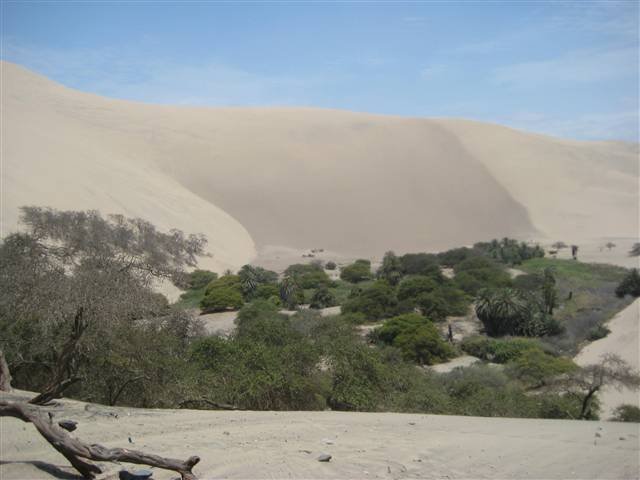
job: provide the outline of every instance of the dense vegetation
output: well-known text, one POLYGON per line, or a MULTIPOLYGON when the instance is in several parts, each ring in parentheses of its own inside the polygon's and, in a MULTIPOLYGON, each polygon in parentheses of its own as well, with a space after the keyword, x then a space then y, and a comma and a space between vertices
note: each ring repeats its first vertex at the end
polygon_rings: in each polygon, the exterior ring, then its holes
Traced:
MULTIPOLYGON (((224 405, 249 409, 321 409, 422 412, 475 415, 559 418, 597 418, 597 393, 604 381, 632 385, 638 380, 615 358, 596 368, 579 368, 553 346, 559 316, 565 324, 573 321, 565 295, 568 284, 573 290, 573 299, 581 298, 581 285, 599 289, 605 277, 610 300, 625 304, 612 293, 626 271, 578 267, 540 258, 538 248, 504 239, 435 255, 420 253, 398 256, 388 251, 376 273, 368 260, 359 260, 341 269, 341 281, 332 281, 319 263, 292 265, 281 274, 250 265, 222 275, 202 270, 185 273, 204 252, 205 239, 173 231, 165 235, 143 221, 116 216, 105 219, 94 212, 63 212, 33 208, 23 210, 24 233, 7 236, 0 247, 0 344, 18 387, 42 392, 54 381, 69 381, 68 396, 101 403, 150 407, 209 407, 224 405), (458 345, 446 340, 440 327, 449 316, 466 316, 474 299, 487 333, 502 338, 472 337, 458 345), (235 332, 227 337, 207 335, 201 323, 184 309, 199 305, 203 312, 238 310, 235 332), (445 361, 463 352, 503 367, 482 364, 444 374, 435 374, 422 367, 445 361), (167 279, 188 290, 179 303, 172 306, 150 287, 159 279, 167 279), (513 281, 506 271, 506 265, 522 262, 528 274, 513 281), (315 309, 341 304, 342 314, 323 318, 315 309), (358 324, 381 321, 367 338, 358 333, 358 324), (293 309, 307 303, 311 306, 287 317, 280 309, 293 309), (445 264, 456 273, 453 279, 442 274, 445 264), (520 334, 531 338, 503 337, 520 334)), ((620 411, 620 419, 633 418, 634 410, 620 411)))

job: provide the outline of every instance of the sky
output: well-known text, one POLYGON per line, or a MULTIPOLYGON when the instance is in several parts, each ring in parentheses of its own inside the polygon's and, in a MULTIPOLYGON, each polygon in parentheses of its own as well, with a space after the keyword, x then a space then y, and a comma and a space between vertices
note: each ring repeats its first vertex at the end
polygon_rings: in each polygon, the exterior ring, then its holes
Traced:
POLYGON ((155 103, 214 106, 309 106, 418 117, 458 117, 499 123, 521 129, 576 139, 638 141, 639 81, 639 2, 560 2, 240 2, 14 2, 2 0, 1 58, 27 67, 69 87, 111 97, 155 103))

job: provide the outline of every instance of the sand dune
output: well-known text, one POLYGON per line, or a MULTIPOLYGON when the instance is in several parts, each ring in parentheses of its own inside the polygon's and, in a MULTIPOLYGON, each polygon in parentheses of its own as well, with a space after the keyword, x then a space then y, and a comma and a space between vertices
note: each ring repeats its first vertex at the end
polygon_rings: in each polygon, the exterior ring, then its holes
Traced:
MULTIPOLYGON (((604 338, 593 342, 584 347, 575 358, 576 363, 582 365, 597 364, 600 360, 601 356, 608 353, 614 353, 620 357, 636 370, 640 369, 640 347, 639 343, 640 335, 640 299, 638 299, 618 314, 606 324, 612 332, 604 338)), ((622 404, 630 404, 640 407, 640 392, 628 389, 617 390, 607 386, 603 391, 598 394, 602 405, 602 418, 609 418, 615 408, 622 404)))
MULTIPOLYGON (((361 479, 440 478, 623 479, 638 478, 638 424, 552 420, 460 417, 414 414, 325 412, 225 412, 177 410, 150 410, 105 407, 65 400, 54 418, 68 418, 80 421, 76 435, 85 441, 112 446, 124 446, 181 459, 197 453, 203 460, 193 471, 201 478, 226 478, 251 479, 283 478, 361 479), (322 452, 333 456, 329 463, 320 463, 316 459, 322 452)), ((0 478, 71 478, 69 464, 28 425, 14 419, 2 418, 0 478)), ((108 469, 104 478, 112 478, 124 466, 102 463, 108 469)), ((153 476, 159 480, 175 478, 172 472, 156 470, 153 476)))
POLYGON ((297 248, 321 247, 346 254, 379 255, 390 248, 402 251, 442 248, 503 235, 561 237, 566 234, 636 236, 638 227, 637 154, 635 147, 623 144, 574 142, 520 132, 499 126, 457 120, 417 119, 308 108, 189 108, 151 105, 113 100, 68 89, 6 61, 2 65, 3 230, 15 229, 17 206, 24 204, 43 204, 61 208, 87 207, 142 216, 162 226, 207 233, 218 266, 238 266, 255 255, 253 241, 261 248, 272 244, 297 248))

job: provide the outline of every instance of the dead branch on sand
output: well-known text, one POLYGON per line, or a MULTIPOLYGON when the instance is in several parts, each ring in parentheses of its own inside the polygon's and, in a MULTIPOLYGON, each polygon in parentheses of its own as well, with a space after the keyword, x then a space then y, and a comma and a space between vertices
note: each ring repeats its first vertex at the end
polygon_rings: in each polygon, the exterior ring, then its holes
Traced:
POLYGON ((181 475, 182 480, 198 480, 191 470, 201 459, 197 456, 192 456, 185 461, 162 457, 138 451, 121 448, 109 448, 96 444, 89 445, 73 437, 65 430, 53 422, 52 417, 45 418, 38 408, 21 402, 10 402, 0 401, 0 417, 13 417, 28 423, 32 423, 41 435, 59 452, 87 479, 94 479, 96 474, 102 473, 102 468, 86 460, 117 462, 125 462, 150 466, 177 472, 181 475))

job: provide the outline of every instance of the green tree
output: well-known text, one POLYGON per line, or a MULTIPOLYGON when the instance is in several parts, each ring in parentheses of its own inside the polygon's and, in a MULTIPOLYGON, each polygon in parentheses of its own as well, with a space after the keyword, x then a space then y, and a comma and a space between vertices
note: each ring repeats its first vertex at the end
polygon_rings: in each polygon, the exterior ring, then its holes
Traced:
POLYGON ((384 254, 381 266, 379 268, 376 273, 377 278, 387 281, 391 286, 397 285, 402 276, 402 267, 401 260, 397 257, 393 251, 389 251, 384 254))
POLYGON ((374 330, 372 337, 382 342, 400 349, 405 359, 424 365, 429 365, 443 361, 455 355, 452 349, 442 338, 438 330, 430 320, 418 314, 404 314, 386 321, 384 325, 374 330))
POLYGON ((311 308, 318 309, 334 306, 336 301, 335 297, 328 287, 322 286, 316 289, 311 298, 310 305, 311 308))
POLYGON ((352 283, 357 283, 372 279, 371 264, 370 260, 360 259, 354 262, 354 263, 344 267, 340 273, 340 278, 345 281, 352 283))
POLYGON ((391 316, 395 310, 397 303, 393 288, 387 282, 379 280, 362 290, 353 292, 352 296, 343 304, 342 309, 343 313, 360 313, 364 315, 368 321, 371 321, 391 316))

